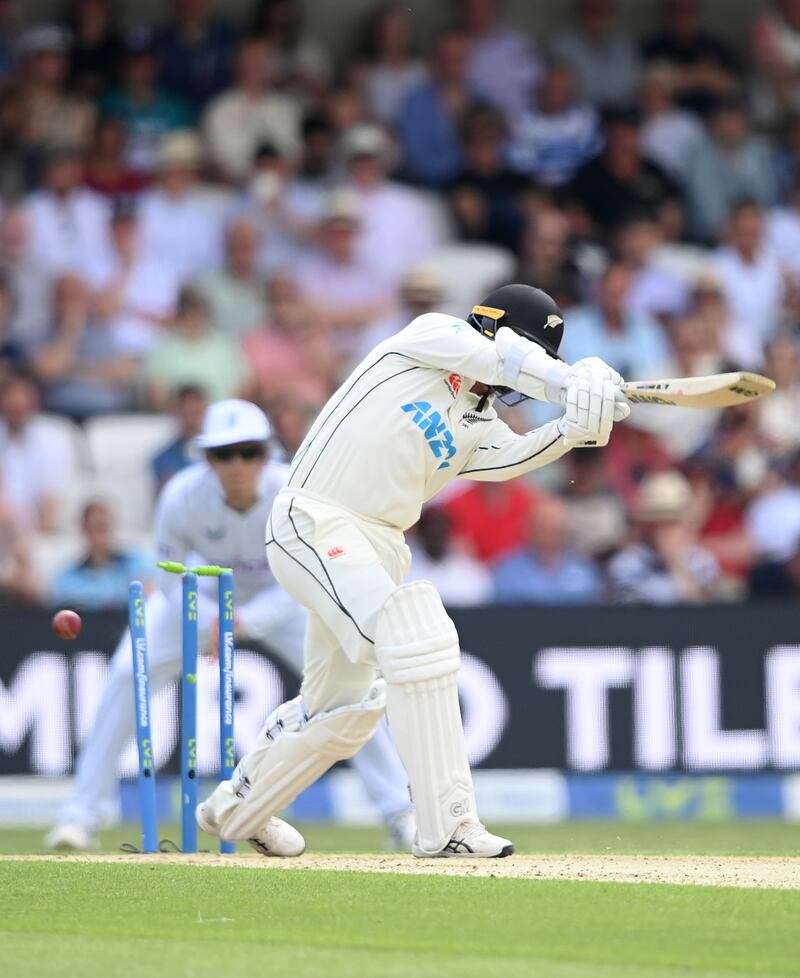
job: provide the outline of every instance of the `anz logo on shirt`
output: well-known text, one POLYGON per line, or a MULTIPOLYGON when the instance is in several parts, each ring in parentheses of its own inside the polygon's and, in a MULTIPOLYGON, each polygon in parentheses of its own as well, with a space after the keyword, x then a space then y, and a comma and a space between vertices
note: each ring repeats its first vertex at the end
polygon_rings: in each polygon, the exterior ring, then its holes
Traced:
POLYGON ((453 434, 444 422, 439 411, 433 410, 429 402, 423 400, 402 405, 400 410, 413 415, 412 420, 424 433, 428 444, 437 459, 443 459, 437 469, 443 469, 449 467, 449 460, 456 452, 453 434))

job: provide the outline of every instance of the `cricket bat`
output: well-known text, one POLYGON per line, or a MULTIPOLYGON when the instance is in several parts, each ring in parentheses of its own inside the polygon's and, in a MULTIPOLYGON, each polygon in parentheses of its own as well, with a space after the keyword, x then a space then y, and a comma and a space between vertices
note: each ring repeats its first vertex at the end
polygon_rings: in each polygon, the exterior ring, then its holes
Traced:
POLYGON ((776 387, 775 382, 766 377, 751 372, 731 372, 715 375, 685 378, 627 382, 622 385, 622 390, 629 403, 645 403, 700 408, 720 408, 741 404, 772 393, 776 387))

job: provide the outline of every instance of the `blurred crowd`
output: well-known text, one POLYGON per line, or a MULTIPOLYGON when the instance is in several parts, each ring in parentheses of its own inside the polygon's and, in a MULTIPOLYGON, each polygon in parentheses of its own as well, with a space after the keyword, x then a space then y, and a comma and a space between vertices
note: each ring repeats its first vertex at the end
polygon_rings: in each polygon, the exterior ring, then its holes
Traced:
MULTIPOLYGON (((366 350, 422 312, 441 309, 460 316, 501 280, 526 282, 550 291, 566 312, 565 359, 601 355, 629 379, 751 369, 772 375, 780 389, 767 400, 720 412, 638 406, 603 451, 576 451, 532 478, 501 484, 459 483, 413 530, 414 575, 432 579, 451 606, 486 603, 696 602, 800 594, 800 0, 765 2, 737 50, 714 27, 725 5, 664 0, 656 33, 638 38, 619 19, 613 0, 574 0, 569 30, 537 37, 507 19, 501 0, 442 0, 440 31, 423 38, 407 6, 374 5, 342 58, 305 30, 300 0, 256 0, 237 24, 220 20, 204 0, 172 0, 160 25, 121 29, 112 0, 72 0, 62 20, 22 27, 22 2, 0 0, 0 591, 6 601, 108 607, 124 602, 127 579, 146 570, 147 528, 130 524, 125 477, 96 494, 85 449, 102 421, 109 446, 136 460, 150 493, 192 458, 190 445, 206 402, 241 395, 263 404, 274 424, 274 455, 289 459, 322 403, 366 350), (169 438, 143 452, 131 419, 170 420, 169 438)), ((505 414, 521 432, 550 418, 547 407, 529 402, 505 414)))

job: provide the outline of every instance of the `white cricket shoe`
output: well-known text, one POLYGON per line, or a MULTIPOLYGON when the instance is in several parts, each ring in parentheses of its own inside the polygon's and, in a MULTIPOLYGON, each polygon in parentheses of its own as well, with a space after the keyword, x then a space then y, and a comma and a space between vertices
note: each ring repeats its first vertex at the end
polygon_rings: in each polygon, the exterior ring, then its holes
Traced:
MULTIPOLYGON (((279 818, 272 816, 267 821, 263 829, 259 830, 258 836, 247 840, 251 847, 264 856, 277 857, 295 857, 301 855, 304 851, 306 846, 304 837, 293 827, 279 818)), ((219 837, 220 833, 215 823, 206 815, 203 804, 199 804, 196 809, 195 815, 198 826, 206 833, 219 837)))
POLYGON ((444 857, 499 858, 513 855, 514 847, 510 840, 489 833, 480 822, 464 821, 455 830, 450 840, 444 848, 433 854, 420 849, 416 842, 412 847, 412 854, 419 858, 444 857))
POLYGON ((47 849, 54 851, 81 852, 94 851, 99 848, 99 842, 96 833, 85 826, 78 823, 62 823, 54 827, 45 837, 44 844, 47 849))
POLYGON ((387 819, 388 834, 386 841, 386 848, 391 850, 409 852, 414 844, 417 826, 414 810, 409 808, 387 819))

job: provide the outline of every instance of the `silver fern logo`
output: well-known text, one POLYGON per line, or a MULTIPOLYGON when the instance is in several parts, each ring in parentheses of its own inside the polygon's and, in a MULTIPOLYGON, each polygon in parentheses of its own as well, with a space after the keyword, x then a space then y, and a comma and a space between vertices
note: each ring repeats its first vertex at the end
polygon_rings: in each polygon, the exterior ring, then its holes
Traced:
POLYGON ((554 328, 558 326, 563 324, 563 319, 555 314, 550 314, 547 318, 545 325, 545 329, 550 327, 554 328))

